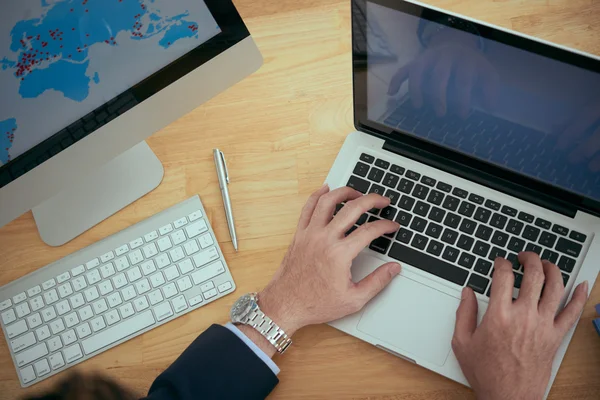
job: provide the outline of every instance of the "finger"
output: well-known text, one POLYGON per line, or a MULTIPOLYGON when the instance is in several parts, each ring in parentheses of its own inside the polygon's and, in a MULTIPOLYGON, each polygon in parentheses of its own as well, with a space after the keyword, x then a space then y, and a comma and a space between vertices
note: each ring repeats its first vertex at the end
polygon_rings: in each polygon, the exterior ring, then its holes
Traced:
POLYGON ((501 258, 496 258, 494 265, 494 270, 489 303, 490 307, 504 307, 512 305, 512 300, 514 281, 514 276, 511 263, 506 260, 501 258))
POLYGON ((412 103, 415 108, 421 108, 423 105, 423 79, 424 71, 427 66, 427 64, 422 60, 414 63, 413 64, 410 70, 409 81, 409 90, 412 103))
POLYGON ((462 296, 461 301, 456 313, 456 319, 453 343, 453 347, 459 347, 463 345, 471 338, 477 327, 477 320, 478 304, 473 290, 466 286, 462 291, 462 296))
POLYGON ((401 87, 404 82, 408 79, 411 66, 411 62, 401 68, 397 72, 392 79, 389 86, 388 93, 391 96, 397 94, 401 87))
POLYGON ((473 87, 475 80, 475 74, 474 65, 469 63, 463 67, 456 70, 456 80, 458 103, 458 113, 461 118, 467 118, 471 107, 471 99, 473 87))
POLYGON ((319 200, 322 195, 329 192, 329 186, 326 184, 319 189, 311 194, 302 210, 299 221, 298 226, 299 229, 305 229, 308 225, 311 219, 316 207, 319 200))
POLYGON ((559 315, 555 318, 555 325, 561 332, 563 336, 570 330, 580 316, 588 297, 588 282, 585 281, 578 286, 575 290, 571 300, 559 315))
POLYGON ((557 266, 545 259, 542 263, 543 269, 545 276, 545 284, 540 302, 538 308, 541 314, 542 314, 554 317, 558 309, 561 300, 564 294, 564 285, 561 272, 557 266))
POLYGON ((390 202, 389 198, 372 193, 365 196, 361 196, 347 203, 338 213, 334 219, 330 224, 330 228, 342 234, 348 231, 365 212, 374 208, 381 209, 389 206, 390 202))
POLYGON ((560 149, 565 149, 580 137, 596 122, 600 119, 600 110, 596 104, 587 107, 577 116, 573 120, 573 121, 560 137, 556 146, 560 149))
POLYGON ((381 266, 357 283, 355 287, 359 301, 360 309, 378 294, 400 273, 401 269, 400 264, 392 262, 393 263, 388 263, 381 266))
POLYGON ((597 153, 600 152, 600 128, 598 128, 591 137, 580 144, 569 156, 569 161, 574 163, 580 161, 589 159, 597 153))
POLYGON ((589 165, 589 169, 593 172, 600 172, 600 155, 599 155, 592 160, 589 165))
POLYGON ((432 72, 432 80, 433 84, 432 93, 433 107, 438 117, 446 116, 447 104, 447 90, 452 70, 452 61, 446 59, 439 62, 434 68, 432 72))
POLYGON ((349 200, 353 200, 362 196, 362 194, 354 189, 349 187, 341 187, 321 196, 318 201, 309 224, 324 227, 332 220, 336 205, 349 200))
POLYGON ((517 302, 537 307, 540 300, 541 292, 545 282, 545 278, 544 271, 540 257, 536 253, 530 252, 521 252, 519 255, 519 261, 524 269, 524 274, 517 302))
POLYGON ((400 229, 400 225, 395 222, 387 220, 381 220, 364 224, 348 236, 345 240, 347 244, 347 249, 353 259, 365 248, 370 245, 371 242, 380 237, 388 233, 394 233, 400 229))

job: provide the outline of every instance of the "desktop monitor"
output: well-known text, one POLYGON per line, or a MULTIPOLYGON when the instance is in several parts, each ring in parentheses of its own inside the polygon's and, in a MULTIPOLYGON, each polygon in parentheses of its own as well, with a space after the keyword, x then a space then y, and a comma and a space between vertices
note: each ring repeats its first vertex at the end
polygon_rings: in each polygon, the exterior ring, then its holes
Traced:
POLYGON ((0 228, 25 212, 32 210, 41 237, 48 245, 59 246, 69 241, 158 186, 164 173, 161 163, 143 140, 257 70, 262 65, 262 57, 231 0, 121 0, 117 1, 79 0, 1 0, 0 15, 0 228))

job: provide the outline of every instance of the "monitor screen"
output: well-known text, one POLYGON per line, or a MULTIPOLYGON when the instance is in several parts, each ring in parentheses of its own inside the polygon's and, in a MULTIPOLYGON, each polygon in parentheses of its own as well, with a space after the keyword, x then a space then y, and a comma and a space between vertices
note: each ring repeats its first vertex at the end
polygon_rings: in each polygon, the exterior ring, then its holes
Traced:
MULTIPOLYGON (((0 19, 0 166, 8 163, 127 90, 219 34, 221 29, 204 1, 195 0, 2 0, 0 19)), ((100 124, 118 116, 118 106, 126 106, 116 101, 113 107, 90 116, 88 123, 100 124)), ((59 149, 66 147, 64 140, 74 141, 73 135, 65 138, 59 149)), ((91 124, 87 130, 80 127, 82 134, 92 131, 91 124)))
POLYGON ((464 154, 595 200, 600 202, 600 72, 578 66, 483 37, 475 24, 428 11, 415 15, 392 9, 367 1, 367 118, 403 134, 412 135, 464 154))

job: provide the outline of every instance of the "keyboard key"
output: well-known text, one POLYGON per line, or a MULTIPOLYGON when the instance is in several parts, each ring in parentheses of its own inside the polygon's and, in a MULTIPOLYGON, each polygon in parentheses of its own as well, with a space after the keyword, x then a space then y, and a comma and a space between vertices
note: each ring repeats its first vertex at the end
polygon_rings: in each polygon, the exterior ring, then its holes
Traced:
POLYGON ((512 251, 518 253, 522 251, 525 247, 525 241, 516 237, 512 237, 509 242, 507 248, 512 251))
POLYGON ((476 206, 471 203, 464 201, 463 201, 460 206, 458 210, 458 213, 462 215, 470 218, 473 214, 475 211, 475 207, 476 206))
POLYGON ((441 205, 443 201, 445 195, 441 192, 436 190, 431 190, 431 191, 427 199, 428 202, 437 205, 441 205))
POLYGON ((461 201, 457 198, 449 195, 445 199, 442 206, 444 208, 451 211, 456 211, 461 201))
POLYGON ((31 365, 19 370, 20 375, 23 383, 27 384, 35 380, 36 376, 33 367, 31 365))
POLYGON ((444 245, 441 243, 434 240, 430 240, 429 244, 427 247, 427 252, 436 256, 439 256, 441 253, 444 245))
POLYGON ((41 343, 37 345, 21 352, 15 355, 15 360, 18 367, 22 367, 47 355, 48 355, 48 351, 47 347, 45 343, 41 343))
POLYGON ((490 210, 480 207, 478 207, 476 213, 475 211, 474 219, 478 221, 484 223, 488 223, 492 213, 490 210))
POLYGON ((372 156, 365 153, 364 153, 360 155, 360 160, 365 162, 369 164, 373 164, 375 160, 376 159, 372 156))
POLYGON ((389 198, 390 200, 390 205, 394 206, 394 204, 395 206, 400 198, 400 194, 399 193, 389 189, 385 191, 385 197, 389 198))
POLYGON ((411 181, 407 179, 401 179, 397 189, 401 192, 403 193, 410 194, 415 184, 411 181))
POLYGON ((384 176, 384 171, 378 168, 372 168, 368 175, 368 180, 378 183, 380 183, 382 180, 384 176))
POLYGON ((492 263, 489 261, 479 258, 475 264, 475 266, 474 270, 479 273, 483 275, 488 275, 490 270, 492 267, 492 263))
POLYGON ((411 211, 412 208, 415 203, 415 199, 411 197, 404 195, 403 195, 399 202, 399 207, 407 211, 411 211))
POLYGON ((413 211, 416 214, 420 216, 426 217, 429 211, 430 207, 428 204, 421 201, 418 201, 413 211))
POLYGON ((122 257, 115 259, 114 263, 117 269, 117 271, 121 272, 126 269, 130 266, 128 259, 125 257, 122 257))
POLYGON ((461 220, 461 217, 457 215, 452 213, 448 213, 444 221, 444 225, 453 228, 457 229, 459 225, 461 220))
POLYGON ((520 268, 520 262, 519 262, 517 254, 513 253, 509 253, 507 257, 506 256, 507 261, 508 261, 512 264, 512 268, 515 270, 519 270, 520 268))
MULTIPOLYGON (((92 333, 91 329, 88 323, 87 322, 81 325, 76 328, 76 332, 79 338, 81 339, 91 335, 92 333)), ((125 318, 125 316, 122 317, 125 318)))
POLYGON ((380 216, 384 219, 390 220, 390 221, 394 220, 397 211, 396 208, 390 206, 383 208, 380 214, 380 216))
POLYGON ((480 205, 484 203, 484 198, 478 195, 471 193, 468 200, 476 204, 480 205))
POLYGON ((436 185, 437 189, 438 189, 444 192, 450 193, 452 189, 452 186, 446 183, 442 182, 438 182, 437 187, 436 185))
POLYGON ((86 263, 86 266, 87 270, 90 270, 99 266, 100 264, 100 260, 99 262, 98 258, 94 258, 86 263))
POLYGON ((411 248, 398 243, 394 243, 389 253, 390 257, 424 271, 432 274, 441 278, 462 286, 466 281, 468 275, 467 271, 444 261, 415 250, 411 248))
POLYGON ((115 249, 115 253, 117 257, 121 256, 129 251, 129 248, 127 244, 125 244, 115 249))
POLYGON ((419 181, 421 176, 420 174, 410 170, 406 172, 406 177, 412 180, 419 181))
POLYGON ((371 243, 369 247, 370 249, 382 254, 386 254, 387 251, 391 243, 392 242, 388 239, 384 237, 380 237, 371 242, 371 243))
POLYGON ((573 270, 575 266, 576 262, 575 260, 569 257, 565 256, 561 256, 559 261, 557 265, 560 269, 569 273, 571 273, 573 270))
POLYGON ((541 254, 542 250, 543 249, 539 246, 532 243, 528 243, 525 249, 526 252, 533 252, 539 255, 541 254))
POLYGON ((455 231, 448 228, 446 228, 443 233, 441 240, 446 243, 453 245, 456 241, 459 235, 458 232, 455 231))
POLYGON ((457 249, 450 246, 446 246, 442 255, 442 258, 446 260, 451 262, 455 262, 458 258, 460 251, 457 249))
MULTIPOLYGON (((20 335, 28 330, 27 324, 26 324, 25 320, 19 320, 13 324, 5 327, 7 334, 8 338, 11 339, 20 335)), ((19 351, 13 348, 13 351, 19 351)))
POLYGON ((1 302, 0 303, 0 311, 3 311, 12 306, 12 301, 9 299, 8 299, 1 302))
POLYGON ((383 169, 388 169, 390 165, 390 163, 384 160, 378 159, 377 159, 375 163, 375 166, 379 167, 383 169))
POLYGON ((226 292, 232 288, 232 286, 231 282, 228 281, 218 286, 218 289, 220 293, 226 292))
POLYGON ((430 189, 423 185, 419 184, 417 184, 414 189, 412 195, 413 193, 413 196, 419 199, 424 200, 426 199, 430 189))
POLYGON ((582 249, 582 245, 564 238, 560 238, 556 246, 556 250, 562 253, 566 254, 575 258, 579 257, 582 249))
POLYGON ((547 249, 545 250, 544 250, 541 256, 541 259, 549 261, 555 265, 558 260, 559 254, 553 251, 547 249))
POLYGON ((140 236, 139 238, 132 240, 134 241, 129 242, 129 247, 133 250, 137 248, 142 246, 144 243, 143 239, 140 236))
POLYGON ((27 290, 27 294, 29 297, 33 297, 41 293, 41 289, 42 290, 40 285, 37 285, 27 290))
POLYGON ((105 264, 100 267, 100 272, 102 276, 103 279, 105 279, 112 276, 117 273, 112 262, 108 262, 110 263, 105 264))
POLYGON ((59 352, 54 354, 49 357, 50 363, 51 366, 53 370, 56 370, 63 367, 65 364, 62 354, 62 353, 59 352))
POLYGON ((399 176, 389 173, 387 173, 384 178, 382 184, 390 188, 395 188, 399 182, 399 176))
POLYGON ((490 251, 489 257, 488 258, 492 261, 493 261, 497 258, 505 258, 507 254, 507 252, 501 248, 495 247, 490 251))
POLYGON ((536 242, 541 231, 537 228, 533 226, 529 225, 527 225, 524 230, 522 237, 532 242, 536 242))
POLYGON ((498 229, 503 229, 506 225, 508 219, 506 216, 496 213, 492 216, 490 223, 490 225, 498 229))
POLYGON ((467 284, 467 286, 471 288, 476 292, 481 293, 479 294, 484 294, 487 287, 489 283, 489 279, 483 277, 476 274, 471 274, 471 275, 467 284))
POLYGON ((583 243, 586 241, 587 237, 587 236, 581 233, 575 231, 571 231, 570 235, 569 236, 570 238, 579 242, 583 243))
MULTIPOLYGON (((551 248, 553 248, 555 243, 556 243, 557 236, 551 233, 547 232, 542 232, 542 233, 538 242, 543 246, 551 248)), ((574 257, 576 257, 579 255, 577 254, 578 255, 574 257)))
POLYGON ((419 232, 423 232, 425 229, 427 225, 427 221, 425 219, 418 217, 414 217, 413 221, 411 224, 410 228, 415 231, 419 232))
POLYGON ((485 207, 486 207, 492 210, 496 211, 500 210, 500 204, 492 200, 487 200, 485 203, 485 207))
POLYGON ((157 249, 155 244, 154 243, 150 243, 150 244, 144 247, 143 248, 142 250, 144 254, 145 258, 150 259, 148 258, 154 257, 157 253, 158 255, 158 249, 157 249))
POLYGON ((211 261, 213 261, 219 258, 219 255, 215 247, 210 248, 199 253, 192 257, 193 261, 197 268, 200 268, 211 261))
POLYGON ((517 236, 520 235, 523 229, 524 225, 522 222, 512 219, 508 222, 507 228, 506 226, 506 231, 512 234, 517 236))
POLYGON ((493 235, 491 242, 496 245, 502 247, 506 246, 506 245, 508 241, 509 235, 503 232, 496 230, 493 235))
POLYGON ((464 218, 460 226, 459 230, 470 235, 474 233, 477 225, 474 221, 464 218))
POLYGON ((478 255, 485 258, 487 256, 491 246, 490 245, 486 243, 481 241, 477 241, 474 248, 473 247, 473 252, 478 255))
MULTIPOLYGON (((158 238, 159 237, 158 232, 154 231, 152 231, 145 235, 144 234, 144 239, 146 242, 150 242, 158 238)), ((187 224, 187 220, 185 217, 177 221, 184 221, 183 225, 187 224)))
POLYGON ((442 233, 443 228, 442 226, 432 222, 430 222, 426 230, 426 235, 432 237, 436 239, 438 239, 442 233))
POLYGON ((406 229, 400 229, 400 230, 395 238, 399 241, 406 244, 409 244, 411 239, 414 233, 406 229))
POLYGON ((410 245, 421 250, 425 250, 428 240, 426 237, 418 234, 416 234, 413 239, 410 245))
POLYGON ((481 224, 482 225, 479 225, 475 233, 475 236, 480 239, 488 241, 492 235, 493 229, 485 225, 481 224))
POLYGON ((69 278, 70 280, 70 275, 68 271, 57 276, 56 280, 58 284, 59 284, 66 282, 69 278))
POLYGON ((202 210, 198 210, 188 215, 188 218, 190 222, 193 222, 201 218, 203 215, 201 211, 202 210))
MULTIPOLYGON (((35 344, 36 340, 35 336, 33 332, 28 332, 27 334, 20 337, 14 340, 10 340, 10 345, 14 353, 21 351, 35 344)), ((20 333, 26 332, 27 328, 25 325, 25 330, 20 333)), ((21 320, 22 323, 25 324, 25 320, 21 320)), ((8 336, 13 338, 14 336, 8 336)), ((16 325, 19 323, 15 324, 16 325)))
POLYGON ((524 212, 519 212, 518 217, 518 219, 525 222, 530 224, 534 222, 534 216, 524 212))
POLYGON ((464 252, 460 255, 460 256, 458 260, 458 264, 468 269, 471 269, 475 261, 476 257, 468 253, 464 252))
POLYGON ((406 227, 407 227, 412 219, 412 215, 410 213, 400 210, 396 218, 396 222, 398 222, 401 226, 406 227))
POLYGON ((390 169, 391 171, 392 172, 399 175, 403 175, 405 171, 405 168, 401 167, 397 165, 392 165, 390 169))
POLYGON ((85 268, 83 265, 79 265, 71 270, 71 273, 73 277, 75 277, 84 273, 85 272, 85 268))
POLYGON ((515 276, 514 285, 515 288, 520 288, 522 283, 523 275, 515 272, 514 275, 515 276))
POLYGON ((475 241, 474 239, 466 235, 462 234, 458 240, 457 245, 460 249, 462 249, 466 251, 470 251, 475 241))
POLYGON ((362 214, 357 221, 356 224, 360 226, 367 222, 368 216, 368 214, 364 213, 366 214, 362 214))
POLYGON ((195 237, 207 231, 208 231, 208 227, 205 221, 204 220, 200 220, 190 225, 185 228, 185 231, 187 235, 190 239, 195 237))
POLYGON ((548 221, 540 218, 537 218, 535 222, 535 225, 544 229, 550 230, 552 224, 548 221))
POLYGON ((552 232, 558 233, 560 235, 565 236, 569 233, 569 229, 565 227, 555 224, 552 227, 552 232))
POLYGON ((10 309, 11 310, 6 311, 1 314, 2 320, 5 325, 9 324, 17 320, 14 310, 10 309))
POLYGON ((382 186, 375 184, 373 184, 369 190, 369 194, 373 193, 376 194, 381 195, 383 196, 385 192, 386 189, 382 186))
POLYGON ((434 187, 436 183, 436 180, 430 177, 424 176, 423 176, 421 180, 422 183, 428 186, 434 187))
POLYGON ((568 274, 562 273, 563 281, 564 286, 566 286, 568 282, 569 278, 568 274))
MULTIPOLYGON (((81 342, 84 352, 88 355, 125 338, 154 324, 155 320, 150 310, 138 314, 127 320, 113 327, 109 328, 100 335, 96 335, 81 342)), ((173 315, 172 310, 169 315, 170 306, 168 302, 155 307, 155 312, 159 321, 173 315)))
POLYGON ((508 206, 503 206, 501 211, 502 213, 512 217, 517 217, 518 210, 508 206))
POLYGON ((18 304, 15 308, 16 313, 18 318, 22 318, 27 315, 29 315, 31 311, 29 306, 28 303, 20 303, 22 304, 18 304))
POLYGON ((468 192, 460 188, 456 187, 453 189, 452 194, 460 198, 466 199, 468 195, 468 192))
POLYGON ((361 162, 358 162, 355 167, 352 173, 361 177, 366 177, 370 168, 368 165, 361 162))

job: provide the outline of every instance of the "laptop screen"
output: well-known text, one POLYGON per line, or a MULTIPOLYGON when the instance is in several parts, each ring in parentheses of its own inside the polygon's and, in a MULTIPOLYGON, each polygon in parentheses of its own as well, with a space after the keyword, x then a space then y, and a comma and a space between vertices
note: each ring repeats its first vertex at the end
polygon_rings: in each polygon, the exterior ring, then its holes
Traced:
POLYGON ((367 115, 369 120, 499 166, 600 202, 600 73, 531 52, 483 37, 474 23, 426 11, 417 16, 367 1, 363 14, 366 18, 367 100, 367 115))

